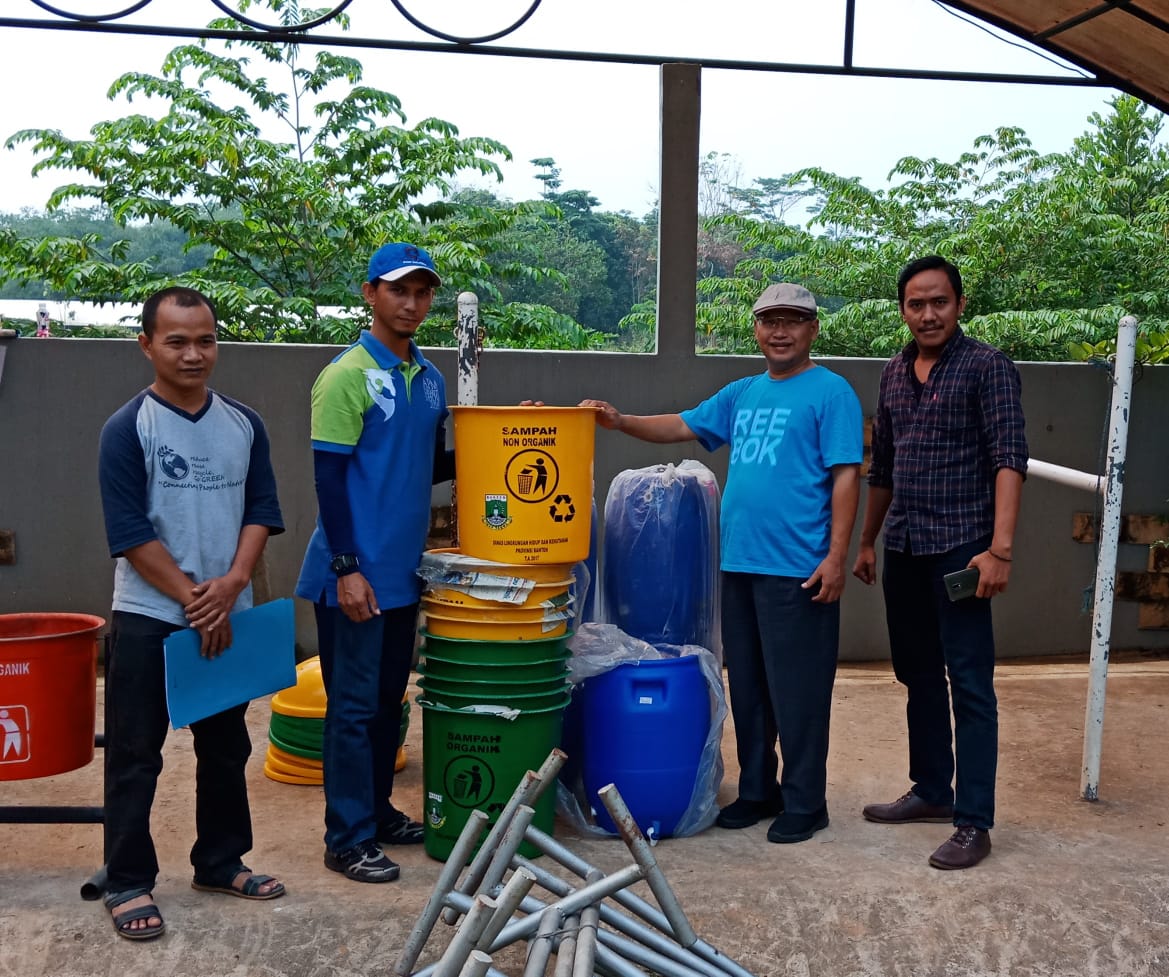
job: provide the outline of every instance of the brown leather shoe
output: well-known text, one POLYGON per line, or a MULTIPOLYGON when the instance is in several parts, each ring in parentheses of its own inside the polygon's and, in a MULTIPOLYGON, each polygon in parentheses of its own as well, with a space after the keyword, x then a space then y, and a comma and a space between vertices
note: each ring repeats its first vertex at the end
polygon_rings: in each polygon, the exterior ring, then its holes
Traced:
POLYGON ((933 867, 945 870, 965 869, 975 866, 991 853, 991 843, 988 831, 969 825, 959 825, 952 836, 929 857, 929 864, 933 867))
POLYGON ((911 790, 892 803, 866 805, 862 811, 864 818, 872 822, 887 824, 918 823, 947 823, 952 820, 953 810, 951 805, 933 805, 928 803, 911 790))

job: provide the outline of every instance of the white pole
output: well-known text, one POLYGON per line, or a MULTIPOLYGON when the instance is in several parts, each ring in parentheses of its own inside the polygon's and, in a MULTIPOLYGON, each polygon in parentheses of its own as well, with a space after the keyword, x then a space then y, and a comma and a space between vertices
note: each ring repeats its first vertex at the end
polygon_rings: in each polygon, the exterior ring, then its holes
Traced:
POLYGON ((458 353, 457 404, 461 406, 476 406, 478 402, 478 374, 480 343, 478 309, 478 300, 476 294, 469 292, 461 292, 458 297, 457 327, 458 353))
POLYGON ((1098 795, 1107 671, 1114 596, 1128 430, 1137 329, 1137 320, 1126 315, 1119 323, 1116 354, 1114 365, 1108 455, 1103 512, 1099 534, 1099 550, 1094 598, 1088 699, 1086 707, 1081 792, 1084 800, 1097 801, 1098 795))

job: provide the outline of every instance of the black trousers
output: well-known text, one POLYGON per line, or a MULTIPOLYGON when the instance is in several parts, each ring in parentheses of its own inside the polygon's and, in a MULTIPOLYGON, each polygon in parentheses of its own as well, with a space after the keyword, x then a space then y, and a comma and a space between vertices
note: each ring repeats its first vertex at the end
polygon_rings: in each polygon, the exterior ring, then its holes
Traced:
POLYGON ((811 814, 825 806, 830 713, 839 642, 839 603, 821 604, 812 602, 813 592, 802 590, 800 578, 724 572, 722 594, 722 636, 740 769, 739 796, 749 800, 764 801, 773 798, 779 761, 776 752, 777 737, 783 764, 780 780, 785 810, 794 814, 811 814))
MULTIPOLYGON (((138 614, 116 611, 112 614, 110 647, 106 667, 105 728, 105 856, 111 892, 153 888, 159 868, 150 829, 150 814, 163 761, 162 750, 168 730, 163 639, 180 628, 172 624, 138 614)), ((196 760, 196 839, 189 857, 197 875, 207 878, 236 866, 253 844, 245 772, 251 746, 245 720, 246 703, 191 724, 196 760)))

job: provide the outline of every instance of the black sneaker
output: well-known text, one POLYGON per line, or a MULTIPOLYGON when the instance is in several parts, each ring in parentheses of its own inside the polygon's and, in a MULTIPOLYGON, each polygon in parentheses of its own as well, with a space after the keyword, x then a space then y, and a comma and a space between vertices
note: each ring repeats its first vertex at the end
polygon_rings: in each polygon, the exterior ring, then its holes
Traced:
POLYGON ((776 816, 783 811, 782 794, 778 794, 768 801, 757 801, 740 798, 720 810, 716 820, 718 826, 729 829, 739 829, 752 826, 765 818, 776 816))
POLYGON ((390 816, 378 826, 376 837, 377 842, 390 845, 410 845, 421 844, 424 840, 424 827, 421 823, 414 821, 405 813, 392 808, 390 816))
POLYGON ((324 857, 324 865, 330 870, 341 873, 356 881, 371 883, 391 882, 399 877, 400 867, 388 858, 377 844, 372 839, 361 842, 349 849, 336 853, 326 849, 324 857))

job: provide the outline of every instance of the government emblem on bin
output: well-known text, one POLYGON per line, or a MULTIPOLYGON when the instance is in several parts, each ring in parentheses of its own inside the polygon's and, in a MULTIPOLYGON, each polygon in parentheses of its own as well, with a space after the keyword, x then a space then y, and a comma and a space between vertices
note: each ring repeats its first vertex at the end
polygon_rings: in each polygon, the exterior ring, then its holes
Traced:
POLYGON ((504 495, 489 494, 485 496, 485 507, 483 521, 489 528, 497 530, 505 528, 513 521, 508 512, 508 497, 504 495))

